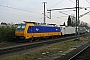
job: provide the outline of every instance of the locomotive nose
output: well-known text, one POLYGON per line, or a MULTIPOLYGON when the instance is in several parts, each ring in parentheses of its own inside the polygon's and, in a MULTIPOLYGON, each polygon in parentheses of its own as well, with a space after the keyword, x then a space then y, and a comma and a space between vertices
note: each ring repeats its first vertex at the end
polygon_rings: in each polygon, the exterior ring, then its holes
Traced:
POLYGON ((24 34, 25 24, 18 24, 18 25, 15 31, 15 36, 24 36, 24 34))
POLYGON ((24 36, 24 32, 20 32, 16 31, 15 34, 15 36, 24 36))
POLYGON ((15 39, 21 39, 19 40, 24 39, 24 32, 16 31, 15 32, 15 39))

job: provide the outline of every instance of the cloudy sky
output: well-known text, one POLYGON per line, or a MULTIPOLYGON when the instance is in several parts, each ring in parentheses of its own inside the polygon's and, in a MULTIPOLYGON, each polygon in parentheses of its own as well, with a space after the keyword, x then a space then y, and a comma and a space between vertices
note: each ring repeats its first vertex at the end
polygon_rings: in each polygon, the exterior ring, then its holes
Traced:
MULTIPOLYGON (((49 16, 49 13, 47 13, 47 9, 54 9, 59 8, 57 9, 65 8, 69 8, 77 6, 75 5, 76 1, 75 3, 76 0, 0 0, 0 22, 13 23, 11 22, 16 23, 20 23, 24 21, 30 21, 43 22, 44 18, 43 20, 44 16, 43 18, 43 9, 44 11, 43 6, 43 2, 47 2, 46 5, 46 16, 49 16)), ((67 21, 68 16, 69 15, 75 15, 75 11, 69 10, 61 10, 63 11, 58 12, 60 11, 52 11, 51 19, 50 19, 46 17, 46 23, 51 23, 62 24, 62 23, 67 21), (59 13, 62 12, 66 14, 59 13), (67 14, 68 14, 68 15, 64 15, 67 14)), ((80 7, 90 7, 90 0, 80 0, 80 7)), ((88 14, 86 15, 79 19, 82 21, 86 22, 90 24, 90 14, 88 14)), ((80 15, 84 14, 86 12, 90 11, 90 8, 86 9, 88 10, 82 9, 80 11, 80 15)))

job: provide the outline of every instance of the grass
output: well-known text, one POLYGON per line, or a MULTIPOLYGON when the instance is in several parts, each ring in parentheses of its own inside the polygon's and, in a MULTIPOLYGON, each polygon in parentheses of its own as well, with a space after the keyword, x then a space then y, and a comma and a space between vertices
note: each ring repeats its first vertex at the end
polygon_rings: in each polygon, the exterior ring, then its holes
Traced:
POLYGON ((81 40, 80 41, 76 41, 72 40, 66 41, 55 43, 45 47, 34 50, 27 53, 25 53, 21 55, 17 55, 8 57, 3 60, 42 60, 44 58, 54 57, 57 56, 57 55, 62 53, 70 49, 75 46, 76 46, 81 43, 85 40, 86 40, 90 39, 90 36, 86 37, 88 36, 80 38, 81 40))
POLYGON ((3 41, 5 42, 0 42, 0 48, 3 47, 15 45, 17 43, 11 42, 3 41))

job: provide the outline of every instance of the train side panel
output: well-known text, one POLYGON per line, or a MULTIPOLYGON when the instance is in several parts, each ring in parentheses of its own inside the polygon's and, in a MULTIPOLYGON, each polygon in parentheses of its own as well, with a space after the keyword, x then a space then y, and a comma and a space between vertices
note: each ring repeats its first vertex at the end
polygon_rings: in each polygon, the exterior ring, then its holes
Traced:
POLYGON ((55 27, 45 26, 29 26, 28 31, 27 29, 27 33, 28 35, 32 34, 32 37, 41 37, 50 36, 59 35, 60 36, 61 35, 60 28, 59 27, 55 27))
POLYGON ((75 27, 62 27, 61 32, 62 32, 62 36, 63 35, 75 34, 75 27))
MULTIPOLYGON (((61 29, 62 35, 71 35, 76 33, 76 27, 72 27, 68 26, 69 27, 61 26, 61 29)), ((85 33, 86 33, 86 28, 84 27, 79 27, 79 32, 80 34, 85 33)))

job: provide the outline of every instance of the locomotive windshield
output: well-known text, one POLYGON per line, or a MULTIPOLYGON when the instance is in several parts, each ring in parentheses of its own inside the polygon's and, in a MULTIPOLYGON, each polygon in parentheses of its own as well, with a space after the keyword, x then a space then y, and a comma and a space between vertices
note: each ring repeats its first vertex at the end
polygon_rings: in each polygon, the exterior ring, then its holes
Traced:
POLYGON ((26 24, 18 24, 17 29, 15 30, 20 31, 24 31, 25 25, 26 24))

